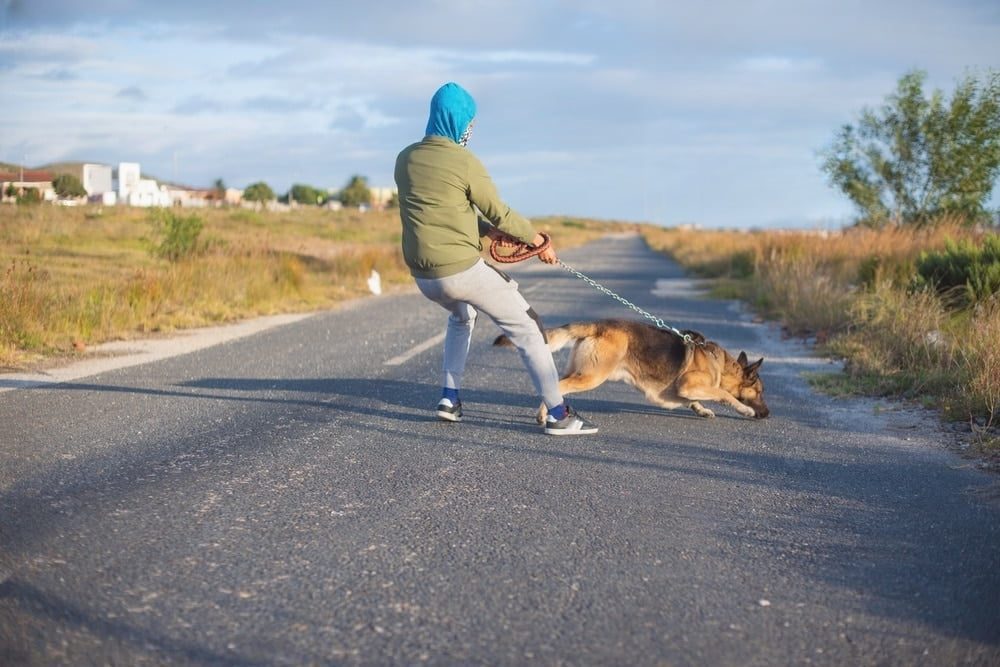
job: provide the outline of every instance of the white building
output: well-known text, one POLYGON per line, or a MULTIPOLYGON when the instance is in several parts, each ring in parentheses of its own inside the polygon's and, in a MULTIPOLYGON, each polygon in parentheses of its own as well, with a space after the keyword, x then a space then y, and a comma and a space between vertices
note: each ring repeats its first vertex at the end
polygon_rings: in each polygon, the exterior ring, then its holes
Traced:
POLYGON ((118 180, 117 185, 118 199, 120 203, 138 207, 170 207, 173 202, 169 191, 166 186, 159 185, 154 179, 141 179, 141 172, 139 163, 123 163, 118 165, 118 180))
POLYGON ((107 165, 93 164, 82 164, 81 182, 88 196, 104 195, 114 190, 113 184, 112 171, 111 167, 107 165))
POLYGON ((126 203, 131 206, 142 207, 170 207, 172 204, 172 199, 166 186, 160 186, 155 180, 149 179, 139 179, 138 183, 129 191, 126 203))
POLYGON ((118 164, 117 182, 118 200, 123 203, 128 203, 130 194, 138 185, 141 176, 140 165, 137 163, 127 163, 123 162, 118 164))

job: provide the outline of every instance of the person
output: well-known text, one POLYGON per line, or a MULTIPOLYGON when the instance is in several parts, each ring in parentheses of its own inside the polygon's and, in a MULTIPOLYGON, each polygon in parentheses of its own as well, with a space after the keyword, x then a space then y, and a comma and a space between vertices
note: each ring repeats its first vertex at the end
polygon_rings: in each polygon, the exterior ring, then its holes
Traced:
MULTIPOLYGON (((459 393, 477 315, 482 311, 496 323, 518 350, 534 386, 549 411, 542 431, 553 436, 596 433, 598 428, 565 403, 559 389, 559 376, 538 317, 518 290, 517 283, 481 258, 481 238, 515 240, 537 246, 545 241, 528 220, 507 206, 499 197, 492 180, 481 162, 466 148, 477 112, 473 96, 453 81, 440 87, 431 98, 429 117, 424 138, 400 151, 394 167, 402 229, 403 257, 422 295, 449 311, 444 344, 442 393, 435 412, 440 419, 455 422, 462 421, 462 405, 459 393)), ((559 260, 551 246, 538 255, 541 261, 552 265, 559 260)))

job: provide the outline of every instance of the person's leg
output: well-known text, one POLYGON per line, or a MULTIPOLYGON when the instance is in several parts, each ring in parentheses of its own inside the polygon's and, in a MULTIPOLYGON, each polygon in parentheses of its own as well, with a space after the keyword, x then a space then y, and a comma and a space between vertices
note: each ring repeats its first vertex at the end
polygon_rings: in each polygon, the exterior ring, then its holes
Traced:
POLYGON ((477 314, 475 309, 467 303, 461 302, 453 302, 450 306, 451 314, 449 315, 444 346, 442 387, 446 389, 451 389, 455 391, 455 400, 457 400, 457 393, 460 388, 468 354, 477 314))
POLYGON ((548 346, 540 320, 517 289, 517 282, 493 267, 481 262, 463 274, 460 289, 464 290, 460 297, 492 318, 518 350, 537 392, 542 398, 548 412, 544 426, 544 433, 552 435, 596 434, 598 428, 575 412, 571 407, 564 403, 559 387, 558 372, 548 346))
POLYGON ((438 417, 444 420, 458 422, 462 420, 462 407, 459 393, 477 313, 470 305, 450 297, 441 281, 436 279, 416 279, 417 286, 425 297, 450 311, 446 328, 442 368, 442 393, 436 409, 438 417))
MULTIPOLYGON (((489 315, 507 336, 518 351, 536 391, 548 409, 558 426, 546 425, 546 433, 592 433, 598 430, 565 406, 559 388, 559 376, 537 315, 519 292, 516 281, 481 260, 469 269, 456 275, 434 280, 417 279, 417 285, 426 296, 454 313, 458 303, 471 307, 473 321, 477 310, 489 315)), ((446 370, 446 382, 459 386, 471 335, 471 324, 465 339, 459 329, 453 336, 452 341, 455 360, 461 359, 461 364, 447 361, 449 353, 446 351, 446 366, 451 368, 451 378, 446 370)), ((450 347, 446 335, 446 348, 450 347)))
POLYGON ((480 262, 454 279, 450 277, 442 280, 449 295, 466 303, 489 316, 508 337, 517 349, 537 393, 549 408, 560 406, 563 401, 558 386, 559 381, 558 372, 542 331, 541 324, 533 310, 517 289, 516 282, 484 262, 480 262))

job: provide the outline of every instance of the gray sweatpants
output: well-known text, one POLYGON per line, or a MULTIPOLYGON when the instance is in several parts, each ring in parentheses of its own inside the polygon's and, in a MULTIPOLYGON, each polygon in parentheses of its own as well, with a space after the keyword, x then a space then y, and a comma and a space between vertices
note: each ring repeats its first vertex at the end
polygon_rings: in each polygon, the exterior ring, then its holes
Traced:
POLYGON ((517 282, 480 259, 474 266, 460 273, 440 279, 416 278, 416 284, 424 295, 450 312, 444 345, 443 386, 455 389, 460 389, 478 310, 488 315, 507 336, 518 350, 538 394, 548 408, 556 407, 564 402, 558 387, 559 380, 558 373, 535 313, 517 289, 517 282))

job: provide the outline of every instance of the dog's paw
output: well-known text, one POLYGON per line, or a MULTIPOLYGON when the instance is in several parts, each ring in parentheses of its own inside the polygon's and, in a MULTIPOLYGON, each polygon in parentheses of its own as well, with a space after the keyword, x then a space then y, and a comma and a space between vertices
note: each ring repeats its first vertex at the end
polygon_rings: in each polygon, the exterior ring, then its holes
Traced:
POLYGON ((715 418, 715 413, 710 409, 706 408, 699 403, 696 402, 691 404, 691 408, 699 417, 706 418, 715 418))
POLYGON ((741 415, 752 418, 756 416, 755 410, 749 406, 741 405, 738 409, 738 411, 741 415))

